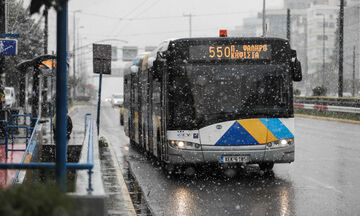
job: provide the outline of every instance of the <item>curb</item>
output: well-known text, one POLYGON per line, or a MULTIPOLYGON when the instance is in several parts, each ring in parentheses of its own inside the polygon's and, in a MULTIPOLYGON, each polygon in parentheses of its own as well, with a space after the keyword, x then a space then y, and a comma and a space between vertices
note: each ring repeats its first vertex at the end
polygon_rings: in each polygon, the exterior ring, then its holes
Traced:
POLYGON ((315 119, 322 120, 333 121, 345 123, 358 124, 360 124, 360 121, 353 120, 347 119, 341 119, 328 117, 318 116, 303 114, 295 114, 296 117, 301 117, 315 119))
POLYGON ((131 198, 123 176, 121 170, 121 168, 116 159, 116 154, 111 143, 107 138, 106 136, 102 135, 98 136, 101 137, 103 137, 106 141, 108 144, 109 149, 111 154, 111 158, 114 165, 114 168, 116 172, 116 177, 121 190, 121 193, 124 201, 124 205, 126 209, 127 213, 127 215, 135 216, 137 215, 131 198))

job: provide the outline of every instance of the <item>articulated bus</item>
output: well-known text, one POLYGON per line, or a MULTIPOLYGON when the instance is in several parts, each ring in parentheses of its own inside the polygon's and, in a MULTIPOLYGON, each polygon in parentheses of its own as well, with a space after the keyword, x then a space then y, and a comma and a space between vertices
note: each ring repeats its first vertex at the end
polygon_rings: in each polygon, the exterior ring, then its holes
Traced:
POLYGON ((294 137, 293 81, 302 81, 301 65, 296 56, 296 51, 291 49, 288 41, 280 38, 234 38, 221 37, 217 38, 188 38, 165 41, 152 53, 143 55, 136 59, 124 75, 124 90, 125 94, 124 111, 124 129, 132 145, 137 145, 167 164, 174 165, 180 165, 206 163, 229 164, 259 164, 261 170, 269 170, 273 168, 274 163, 290 163, 294 161, 295 142, 294 137))

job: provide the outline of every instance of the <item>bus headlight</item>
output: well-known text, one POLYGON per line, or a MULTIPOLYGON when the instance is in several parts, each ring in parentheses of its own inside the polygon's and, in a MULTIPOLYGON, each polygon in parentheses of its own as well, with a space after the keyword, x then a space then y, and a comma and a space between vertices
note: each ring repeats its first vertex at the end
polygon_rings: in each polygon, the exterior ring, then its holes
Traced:
POLYGON ((170 146, 174 148, 180 149, 193 150, 200 150, 201 148, 200 144, 184 141, 178 140, 172 140, 170 141, 169 142, 170 146))
POLYGON ((180 148, 184 148, 185 147, 185 143, 183 141, 179 141, 178 143, 177 141, 177 146, 180 148))
POLYGON ((292 138, 288 139, 281 139, 267 144, 267 147, 272 148, 277 148, 286 147, 294 144, 294 139, 292 138))

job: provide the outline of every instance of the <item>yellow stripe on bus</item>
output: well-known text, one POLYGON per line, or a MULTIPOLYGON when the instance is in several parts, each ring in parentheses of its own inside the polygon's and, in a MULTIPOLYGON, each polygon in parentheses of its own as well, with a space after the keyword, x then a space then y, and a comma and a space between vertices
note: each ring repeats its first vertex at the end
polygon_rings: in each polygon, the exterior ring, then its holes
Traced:
POLYGON ((267 144, 265 143, 276 141, 277 139, 259 119, 247 119, 243 120, 238 120, 238 122, 254 139, 260 144, 267 144))

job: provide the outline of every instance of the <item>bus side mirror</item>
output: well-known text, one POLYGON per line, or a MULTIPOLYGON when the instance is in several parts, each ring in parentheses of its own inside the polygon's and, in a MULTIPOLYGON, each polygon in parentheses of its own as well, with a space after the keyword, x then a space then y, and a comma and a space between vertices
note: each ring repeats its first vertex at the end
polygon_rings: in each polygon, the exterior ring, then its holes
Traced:
POLYGON ((298 82, 302 80, 302 72, 301 63, 296 57, 294 62, 292 62, 291 67, 293 79, 293 81, 298 82))
POLYGON ((169 54, 169 51, 167 50, 163 51, 158 51, 157 54, 157 58, 164 59, 166 59, 169 54))

